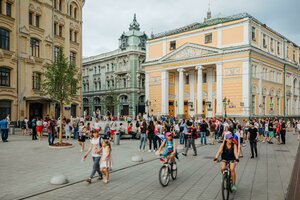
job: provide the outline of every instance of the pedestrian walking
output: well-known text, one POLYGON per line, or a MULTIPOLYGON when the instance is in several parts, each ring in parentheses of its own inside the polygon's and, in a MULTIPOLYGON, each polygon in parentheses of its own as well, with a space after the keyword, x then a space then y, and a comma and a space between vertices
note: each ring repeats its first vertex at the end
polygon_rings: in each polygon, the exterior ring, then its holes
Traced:
POLYGON ((146 138, 147 129, 147 125, 146 120, 143 120, 143 122, 141 126, 140 127, 141 132, 140 141, 139 151, 140 151, 144 152, 145 150, 146 143, 147 137, 146 138))
POLYGON ((155 127, 153 121, 151 120, 148 127, 147 131, 147 135, 149 143, 149 148, 148 152, 149 152, 153 151, 154 153, 154 143, 153 138, 154 140, 154 135, 155 127), (152 150, 152 146, 153 144, 153 148, 152 150))
POLYGON ((105 175, 105 178, 103 180, 104 183, 108 183, 109 181, 109 167, 111 160, 111 146, 109 141, 108 140, 104 140, 102 143, 102 152, 103 152, 100 163, 100 168, 101 172, 105 175))
POLYGON ((55 137, 55 127, 53 122, 54 121, 50 119, 47 123, 48 140, 49 147, 51 145, 53 145, 55 137))
POLYGON ((251 158, 254 158, 254 153, 255 151, 255 156, 258 157, 257 148, 257 139, 259 135, 258 130, 255 126, 254 128, 254 124, 252 121, 250 124, 250 128, 248 129, 249 135, 248 139, 249 139, 251 150, 251 158))
POLYGON ((202 123, 200 123, 200 128, 199 126, 200 130, 200 141, 201 145, 207 145, 207 140, 206 136, 208 129, 208 125, 203 118, 202 123))
POLYGON ((22 122, 21 125, 22 131, 22 135, 25 136, 27 135, 28 129, 28 121, 27 117, 25 117, 22 122))
POLYGON ((37 140, 37 136, 36 125, 36 120, 34 117, 31 122, 32 134, 32 140, 37 140))
POLYGON ((187 121, 186 126, 187 124, 187 142, 185 146, 184 151, 182 154, 182 155, 187 156, 187 153, 190 146, 192 146, 194 152, 193 156, 197 156, 197 150, 195 145, 195 141, 197 138, 197 129, 193 127, 193 123, 191 121, 187 121))
POLYGON ((6 117, 5 119, 1 120, 0 123, 0 127, 2 142, 8 142, 7 138, 8 139, 9 123, 6 117))
POLYGON ((41 118, 39 117, 36 123, 36 129, 37 135, 39 140, 42 140, 42 136, 43 126, 43 122, 41 118))
POLYGON ((99 180, 103 179, 102 174, 100 171, 100 163, 102 151, 102 147, 101 140, 99 136, 99 131, 95 129, 91 131, 93 136, 94 137, 90 140, 90 144, 91 143, 89 148, 82 159, 85 160, 91 151, 91 155, 92 153, 93 166, 91 174, 87 180, 86 181, 90 184, 92 179, 96 173, 97 172, 99 176, 99 180))
POLYGON ((81 150, 79 151, 83 152, 84 150, 84 146, 86 138, 86 134, 85 131, 86 131, 85 129, 84 122, 80 122, 79 129, 79 134, 78 141, 81 148, 81 150))
POLYGON ((215 137, 216 125, 214 121, 210 120, 209 123, 210 138, 210 143, 211 145, 215 145, 215 137))
POLYGON ((71 124, 70 119, 67 119, 65 123, 65 126, 64 127, 66 140, 68 140, 71 136, 72 129, 73 129, 71 124))
POLYGON ((286 142, 286 125, 285 120, 284 122, 281 118, 280 121, 280 130, 281 142, 282 140, 281 144, 285 144, 286 142))

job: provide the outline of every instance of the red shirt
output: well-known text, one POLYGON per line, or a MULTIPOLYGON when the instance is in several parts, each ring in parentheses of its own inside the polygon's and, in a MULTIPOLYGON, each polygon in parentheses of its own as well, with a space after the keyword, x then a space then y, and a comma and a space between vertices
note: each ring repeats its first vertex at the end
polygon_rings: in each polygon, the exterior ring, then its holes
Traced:
POLYGON ((132 126, 128 126, 127 130, 129 134, 131 131, 132 133, 132 126))

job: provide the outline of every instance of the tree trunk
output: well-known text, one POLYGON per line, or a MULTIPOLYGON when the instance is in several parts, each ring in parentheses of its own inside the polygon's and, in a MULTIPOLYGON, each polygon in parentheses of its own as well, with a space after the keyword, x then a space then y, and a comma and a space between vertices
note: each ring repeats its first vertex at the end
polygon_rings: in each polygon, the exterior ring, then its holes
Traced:
POLYGON ((63 118, 62 120, 63 114, 63 104, 61 101, 60 106, 60 123, 59 138, 59 144, 62 144, 62 128, 63 130, 62 122, 63 118))

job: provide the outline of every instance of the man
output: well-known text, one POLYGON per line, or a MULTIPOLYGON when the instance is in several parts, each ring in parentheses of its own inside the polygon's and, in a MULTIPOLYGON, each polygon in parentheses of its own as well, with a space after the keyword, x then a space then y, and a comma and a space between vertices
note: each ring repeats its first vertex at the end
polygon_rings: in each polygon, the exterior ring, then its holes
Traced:
POLYGON ((280 120, 280 130, 281 142, 282 140, 281 144, 285 144, 286 138, 285 139, 286 133, 286 126, 285 122, 281 119, 280 120))
POLYGON ((194 152, 193 156, 197 156, 197 152, 195 144, 195 140, 197 137, 197 132, 196 128, 193 127, 193 123, 191 121, 187 121, 186 126, 187 124, 187 139, 186 144, 184 149, 184 153, 183 151, 182 155, 187 156, 187 154, 190 144, 192 147, 194 152))
POLYGON ((8 126, 9 126, 7 119, 4 119, 0 121, 0 126, 2 141, 5 142, 9 142, 7 141, 8 135, 8 128, 9 130, 8 126))
POLYGON ((257 148, 257 140, 258 134, 259 136, 258 130, 255 126, 254 128, 254 124, 255 123, 251 122, 250 125, 248 132, 249 132, 249 136, 248 138, 250 143, 251 151, 251 158, 254 158, 254 150, 255 152, 255 156, 258 157, 257 148))

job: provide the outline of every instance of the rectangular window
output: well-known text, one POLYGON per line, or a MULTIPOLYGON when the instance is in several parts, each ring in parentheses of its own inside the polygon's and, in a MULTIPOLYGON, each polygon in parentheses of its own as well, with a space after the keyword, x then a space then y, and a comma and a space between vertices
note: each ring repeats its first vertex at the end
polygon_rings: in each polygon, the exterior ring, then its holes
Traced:
POLYGON ((273 39, 272 37, 270 43, 271 49, 272 53, 274 51, 273 44, 273 39))
POLYGON ((287 58, 289 58, 289 47, 287 45, 287 58))
POLYGON ((56 10, 57 6, 57 0, 53 0, 54 7, 56 10))
POLYGON ((2 0, 0 0, 0 14, 2 14, 2 0))
POLYGON ((59 3, 59 10, 62 11, 62 0, 60 0, 59 3))
POLYGON ((0 86, 5 86, 9 87, 10 85, 10 70, 5 68, 0 68, 0 86))
POLYGON ((10 34, 8 30, 2 29, 0 27, 0 48, 2 49, 9 50, 10 46, 9 47, 10 39, 10 34))
POLYGON ((255 27, 252 27, 252 40, 255 41, 256 41, 256 31, 255 27))
POLYGON ((6 5, 6 15, 11 17, 11 4, 7 2, 6 5))
POLYGON ((170 44, 170 50, 175 50, 176 48, 176 41, 171 41, 170 44))
POLYGON ((266 37, 265 33, 264 35, 263 33, 263 47, 266 48, 267 48, 266 37))
POLYGON ((63 32, 62 34, 63 30, 63 26, 61 24, 59 27, 59 36, 62 37, 63 36, 63 32))
POLYGON ((70 41, 72 41, 72 35, 73 31, 71 29, 69 33, 70 41))
POLYGON ((185 84, 189 84, 189 75, 186 75, 185 82, 185 84))
POLYGON ((56 60, 58 56, 59 50, 60 48, 57 46, 55 46, 54 49, 54 60, 56 60))
POLYGON ((294 49, 293 51, 293 60, 295 63, 296 59, 296 54, 294 49))
POLYGON ((36 22, 36 27, 40 27, 40 16, 38 15, 36 15, 36 19, 35 24, 36 22))
POLYGON ((205 34, 205 44, 212 43, 212 33, 208 34, 205 34))
POLYGON ((57 23, 54 23, 54 35, 57 35, 57 23))
POLYGON ((277 54, 280 55, 280 42, 277 42, 277 54))
POLYGON ((36 90, 40 90, 41 88, 41 74, 39 73, 33 72, 32 79, 32 84, 33 82, 32 89, 36 90))
POLYGON ((33 25, 33 13, 31 12, 29 12, 29 25, 33 25))
POLYGON ((71 51, 70 54, 70 63, 76 65, 76 53, 71 51))
POLYGON ((74 32, 74 40, 77 44, 77 32, 74 32))
POLYGON ((206 83, 207 81, 207 73, 203 73, 203 83, 206 83))
POLYGON ((40 48, 39 44, 39 41, 35 39, 31 38, 30 43, 30 55, 35 57, 39 57, 39 46, 40 48))

